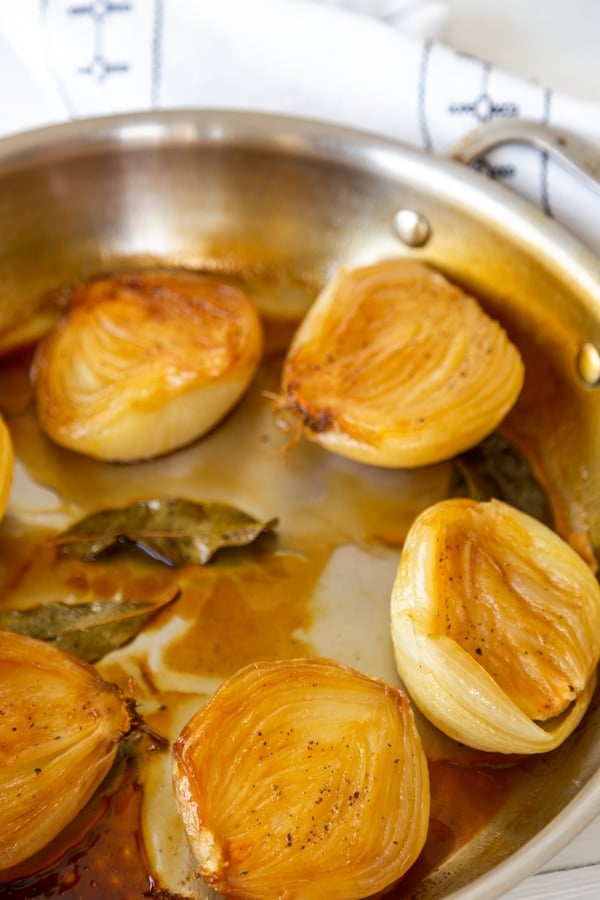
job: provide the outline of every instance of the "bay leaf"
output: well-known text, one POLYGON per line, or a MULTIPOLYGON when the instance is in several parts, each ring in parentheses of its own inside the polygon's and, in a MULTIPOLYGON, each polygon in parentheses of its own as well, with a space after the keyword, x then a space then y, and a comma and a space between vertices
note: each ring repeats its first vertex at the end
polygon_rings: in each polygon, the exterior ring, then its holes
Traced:
POLYGON ((274 529, 277 519, 260 521, 233 506, 216 502, 199 503, 179 498, 156 498, 135 503, 126 507, 104 510, 86 517, 53 540, 60 554, 92 561, 109 550, 134 546, 152 558, 170 566, 178 566, 208 563, 216 552, 224 548, 245 546, 256 540, 262 533, 274 529))
POLYGON ((494 498, 505 502, 552 527, 554 522, 554 518, 550 501, 543 487, 536 478, 527 458, 521 451, 498 432, 495 432, 475 447, 455 458, 453 462, 454 469, 449 492, 451 496, 467 496, 474 500, 484 501, 494 498))
POLYGON ((49 603, 25 610, 0 611, 0 629, 19 633, 52 643, 75 656, 90 662, 95 662, 111 651, 123 646, 136 636, 156 613, 178 598, 180 591, 171 589, 168 595, 161 600, 151 603, 133 600, 98 600, 82 604, 49 603))

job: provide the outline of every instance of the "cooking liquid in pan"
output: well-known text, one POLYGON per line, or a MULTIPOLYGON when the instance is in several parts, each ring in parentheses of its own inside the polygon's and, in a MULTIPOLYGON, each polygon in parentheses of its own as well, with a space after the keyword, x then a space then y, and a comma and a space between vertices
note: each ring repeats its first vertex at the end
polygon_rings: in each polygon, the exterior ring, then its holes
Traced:
MULTIPOLYGON (((17 462, 12 499, 0 532, 0 609, 26 608, 46 601, 108 599, 119 595, 145 601, 160 597, 171 586, 182 590, 181 598, 160 612, 134 641, 96 663, 102 675, 135 698, 148 727, 171 743, 189 717, 224 678, 252 660, 325 655, 398 685, 389 636, 389 595, 406 531, 419 511, 447 494, 452 467, 445 463, 410 472, 377 469, 337 457, 303 439, 294 444, 275 427, 273 409, 263 392, 277 393, 282 357, 295 327, 299 293, 290 288, 289 318, 265 316, 266 353, 251 389, 231 415, 204 440, 162 459, 128 465, 99 463, 54 446, 40 431, 33 407, 26 354, 4 361, 0 374, 0 405, 11 430, 17 462), (131 552, 92 563, 56 558, 47 538, 87 513, 156 496, 174 496, 231 503, 259 518, 278 517, 277 529, 246 550, 223 551, 206 567, 168 568, 131 552)), ((186 895, 213 896, 191 875, 193 866, 171 796, 169 750, 150 732, 124 739, 116 765, 87 807, 50 846, 0 879, 0 895, 9 898, 51 897, 86 898, 186 895)), ((432 800, 429 836, 420 859, 388 896, 441 896, 445 888, 423 886, 426 876, 462 849, 492 833, 499 859, 512 839, 502 833, 516 797, 527 797, 529 785, 564 749, 544 758, 507 758, 470 750, 445 738, 418 716, 418 722, 430 767, 432 800)), ((269 288, 253 285, 264 294, 263 312, 269 308, 269 288)), ((531 795, 530 820, 536 820, 535 800, 539 785, 531 795)))

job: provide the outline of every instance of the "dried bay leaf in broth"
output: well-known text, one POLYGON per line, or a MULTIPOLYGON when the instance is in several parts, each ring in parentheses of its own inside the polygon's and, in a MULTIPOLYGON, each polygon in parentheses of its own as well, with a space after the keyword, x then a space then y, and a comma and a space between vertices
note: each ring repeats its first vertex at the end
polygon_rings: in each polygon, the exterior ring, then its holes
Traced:
POLYGON ((0 629, 11 631, 46 641, 88 662, 95 662, 111 651, 123 646, 135 637, 158 611, 178 598, 180 593, 178 589, 157 602, 152 603, 134 600, 99 600, 83 604, 48 603, 26 610, 13 610, 0 612, 0 629))
POLYGON ((483 501, 495 498, 503 501, 552 527, 554 518, 550 501, 544 489, 537 479, 525 455, 513 444, 498 432, 494 432, 475 447, 456 457, 453 463, 454 469, 448 496, 465 496, 475 500, 483 501))
POLYGON ((216 502, 199 503, 179 498, 159 498, 139 502, 122 508, 104 510, 86 517, 54 539, 59 553, 92 561, 107 551, 125 546, 134 546, 150 557, 170 566, 204 565, 210 561, 216 552, 224 548, 245 546, 253 542, 263 533, 274 529, 277 519, 259 520, 232 506, 216 502))

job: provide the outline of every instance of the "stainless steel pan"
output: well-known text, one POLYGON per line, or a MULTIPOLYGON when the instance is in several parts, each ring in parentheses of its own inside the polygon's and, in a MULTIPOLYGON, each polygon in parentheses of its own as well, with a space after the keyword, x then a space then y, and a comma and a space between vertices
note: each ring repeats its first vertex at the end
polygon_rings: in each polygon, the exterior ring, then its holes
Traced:
MULTIPOLYGON (((512 436, 526 448, 538 475, 551 491, 558 530, 575 541, 600 547, 600 262, 574 239, 524 201, 455 160, 440 158, 367 134, 289 118, 231 112, 180 111, 151 113, 77 122, 4 139, 0 144, 0 337, 5 347, 44 330, 53 315, 52 299, 58 289, 101 271, 160 264, 204 269, 271 285, 265 311, 274 313, 279 284, 298 299, 292 312, 298 316, 337 263, 360 263, 391 255, 411 255, 433 264, 472 291, 504 323, 523 353, 528 373, 524 391, 507 425, 512 436)), ((600 713, 597 702, 572 741, 532 771, 527 790, 456 857, 442 863, 421 888, 422 897, 490 898, 508 889, 547 861, 600 811, 600 713)), ((487 149, 485 144, 460 148, 460 158, 467 161, 487 149)))

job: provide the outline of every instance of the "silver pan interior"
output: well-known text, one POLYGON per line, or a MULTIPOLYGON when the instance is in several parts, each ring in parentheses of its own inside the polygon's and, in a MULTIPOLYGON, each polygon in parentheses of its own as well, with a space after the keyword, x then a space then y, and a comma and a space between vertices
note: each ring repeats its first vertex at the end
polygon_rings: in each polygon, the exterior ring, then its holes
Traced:
MULTIPOLYGON (((0 330, 10 334, 39 311, 47 294, 87 276, 120 268, 164 264, 258 277, 298 286, 299 305, 341 262, 355 264, 390 255, 413 255, 437 266, 477 294, 516 337, 525 356, 536 360, 537 376, 528 380, 516 422, 551 479, 558 484, 558 517, 568 529, 589 531, 594 546, 600 546, 600 391, 578 361, 586 350, 600 347, 600 264, 568 235, 511 193, 461 165, 360 133, 293 119, 233 112, 185 111, 144 114, 79 122, 5 139, 0 145, 0 330), (425 231, 406 229, 402 209, 418 214, 425 231)), ((520 796, 499 827, 485 832, 461 857, 430 880, 424 895, 474 898, 498 896, 548 860, 597 814, 600 807, 600 715, 596 703, 572 741, 537 771, 526 796, 520 796)))

